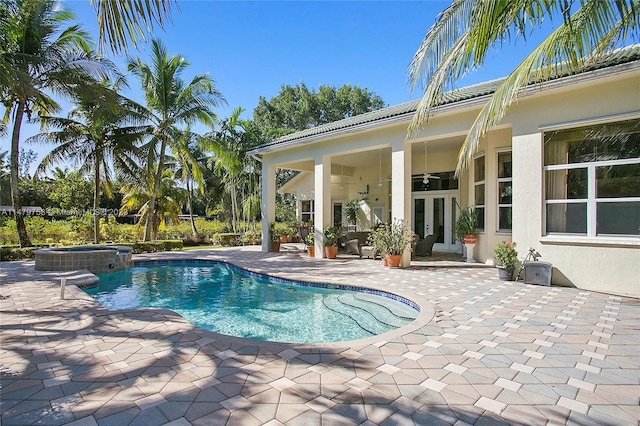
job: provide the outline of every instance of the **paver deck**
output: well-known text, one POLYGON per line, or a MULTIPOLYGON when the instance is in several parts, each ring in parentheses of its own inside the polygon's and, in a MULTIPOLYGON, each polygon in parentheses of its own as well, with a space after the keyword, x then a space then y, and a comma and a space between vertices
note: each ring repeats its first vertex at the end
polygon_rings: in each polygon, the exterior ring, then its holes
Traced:
POLYGON ((499 281, 494 268, 461 268, 443 263, 440 267, 384 268, 381 262, 353 257, 324 260, 311 259, 294 252, 260 253, 255 247, 140 255, 133 259, 197 258, 225 260, 251 270, 295 279, 352 284, 383 289, 408 297, 424 307, 418 320, 410 326, 359 341, 318 345, 266 343, 224 336, 196 328, 171 311, 149 309, 108 312, 75 286, 68 286, 65 300, 60 300, 60 274, 34 271, 32 262, 0 263, 0 332, 1 421, 2 425, 60 424, 85 425, 314 425, 318 424, 363 425, 567 424, 638 425, 640 418, 640 300, 570 288, 538 286, 499 281))

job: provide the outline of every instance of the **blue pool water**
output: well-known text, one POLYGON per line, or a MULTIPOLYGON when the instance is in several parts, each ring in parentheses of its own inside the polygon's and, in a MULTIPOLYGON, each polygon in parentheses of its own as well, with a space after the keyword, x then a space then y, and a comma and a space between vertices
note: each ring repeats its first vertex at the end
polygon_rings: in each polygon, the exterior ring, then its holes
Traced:
POLYGON ((97 275, 100 279, 98 287, 85 290, 108 309, 113 310, 147 307, 164 308, 173 310, 198 327, 229 335, 269 341, 307 343, 322 343, 359 339, 383 333, 408 324, 419 314, 417 310, 403 302, 369 292, 360 292, 315 287, 319 284, 292 283, 280 282, 256 275, 224 263, 151 264, 144 266, 138 266, 128 270, 97 275))

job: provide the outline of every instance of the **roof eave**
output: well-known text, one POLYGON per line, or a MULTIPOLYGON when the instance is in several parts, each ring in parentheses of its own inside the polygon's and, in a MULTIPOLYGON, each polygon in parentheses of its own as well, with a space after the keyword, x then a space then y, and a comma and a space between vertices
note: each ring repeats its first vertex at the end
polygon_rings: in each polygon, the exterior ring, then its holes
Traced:
MULTIPOLYGON (((395 116, 316 134, 306 136, 281 143, 262 147, 249 151, 249 155, 260 155, 326 140, 350 134, 366 132, 409 121, 413 118, 415 110, 395 116)), ((579 83, 584 83, 600 79, 604 77, 610 78, 633 72, 637 72, 640 68, 640 60, 637 60, 594 70, 555 79, 542 83, 527 86, 519 96, 520 98, 538 95, 544 91, 567 87, 579 83)), ((452 112, 460 112, 483 105, 495 92, 472 98, 437 106, 434 113, 440 115, 452 112)))

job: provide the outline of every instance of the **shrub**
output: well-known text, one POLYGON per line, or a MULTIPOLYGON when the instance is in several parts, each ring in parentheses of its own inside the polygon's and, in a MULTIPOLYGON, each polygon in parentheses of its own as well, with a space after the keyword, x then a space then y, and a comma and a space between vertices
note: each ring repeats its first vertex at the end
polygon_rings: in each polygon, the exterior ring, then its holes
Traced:
POLYGON ((494 256, 499 265, 506 268, 515 267, 517 260, 518 262, 516 247, 516 242, 509 243, 505 241, 499 243, 494 251, 494 256))
POLYGON ((181 250, 183 247, 183 242, 180 240, 158 240, 160 241, 140 242, 129 243, 125 244, 132 247, 132 253, 138 254, 148 252, 155 252, 177 250, 181 250))
POLYGON ((254 229, 250 229, 245 231, 242 235, 241 240, 243 244, 248 245, 253 245, 260 244, 261 242, 261 232, 259 229, 255 228, 254 229))
POLYGON ((0 247, 0 261, 8 261, 28 259, 34 259, 34 250, 38 249, 38 247, 29 247, 25 248, 13 247, 0 247))
POLYGON ((239 244, 241 240, 241 234, 235 233, 222 233, 217 235, 219 244, 225 247, 229 247, 239 245, 239 244))
POLYGON ((368 239, 369 244, 375 247, 377 252, 382 256, 391 255, 401 255, 404 251, 414 240, 414 235, 407 222, 400 219, 396 219, 393 224, 381 224, 373 228, 368 239))

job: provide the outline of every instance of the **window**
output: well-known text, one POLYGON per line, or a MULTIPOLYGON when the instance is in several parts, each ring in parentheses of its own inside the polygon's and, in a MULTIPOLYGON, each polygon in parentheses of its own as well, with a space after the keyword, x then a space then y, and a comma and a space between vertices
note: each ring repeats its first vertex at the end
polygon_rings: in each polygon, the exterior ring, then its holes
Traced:
POLYGON ((497 174, 498 178, 497 182, 498 194, 498 232, 511 232, 512 228, 512 193, 513 189, 512 180, 512 153, 510 152, 498 152, 498 160, 497 158, 498 172, 497 174))
POLYGON ((302 200, 300 206, 302 207, 300 208, 301 214, 301 221, 304 222, 310 222, 314 220, 314 200, 302 200))
POLYGON ((334 227, 338 227, 342 228, 343 224, 343 207, 342 202, 333 202, 333 220, 332 222, 334 227))
POLYGON ((474 160, 474 206, 478 214, 478 230, 483 231, 485 227, 485 155, 479 155, 474 160))
POLYGON ((546 227, 547 233, 560 233, 584 235, 591 237, 602 235, 638 235, 640 226, 640 118, 623 121, 548 132, 544 136, 545 173, 546 227))
POLYGON ((412 192, 428 191, 451 190, 458 189, 458 180, 455 176, 455 171, 448 171, 446 172, 429 173, 430 176, 426 184, 424 180, 424 174, 417 174, 412 176, 412 192))

